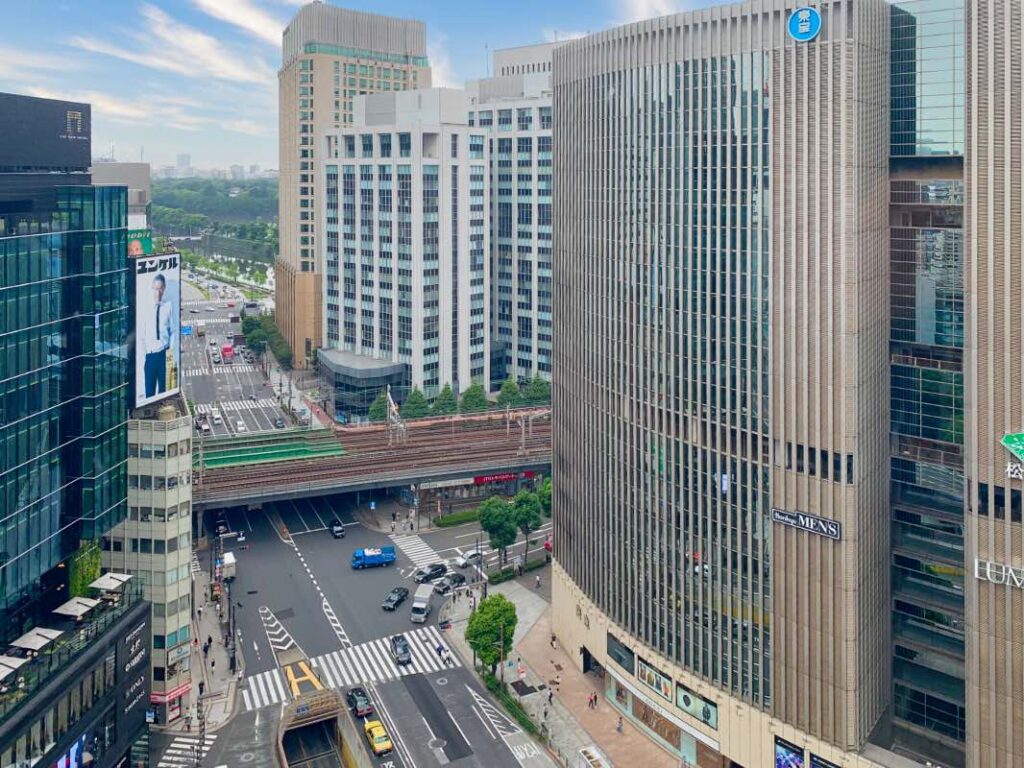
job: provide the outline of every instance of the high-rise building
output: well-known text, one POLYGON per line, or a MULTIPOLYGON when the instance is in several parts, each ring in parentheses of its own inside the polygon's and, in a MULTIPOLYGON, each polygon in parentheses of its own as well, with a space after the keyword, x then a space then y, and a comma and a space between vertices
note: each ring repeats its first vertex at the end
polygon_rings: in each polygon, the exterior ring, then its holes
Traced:
POLYGON ((426 56, 425 26, 420 22, 349 10, 320 3, 309 3, 300 9, 283 33, 282 67, 279 73, 279 201, 280 253, 275 263, 275 309, 278 326, 292 350, 294 363, 298 368, 313 364, 316 349, 322 345, 323 306, 321 229, 314 215, 318 207, 315 192, 322 169, 318 140, 328 132, 351 124, 355 97, 362 94, 430 87, 431 76, 426 56))
POLYGON ((101 572, 100 540, 127 512, 126 452, 129 393, 129 271, 126 257, 128 200, 125 186, 92 186, 89 175, 91 134, 90 105, 0 94, 0 318, 0 441, 5 455, 0 474, 0 648, 0 765, 80 764, 85 751, 99 768, 133 762, 145 749, 149 684, 149 608, 136 581, 126 574, 101 572))
POLYGON ((1024 282, 1020 139, 1024 13, 1014 0, 840 0, 811 7, 765 0, 652 20, 569 43, 555 51, 556 228, 555 535, 554 623, 565 647, 580 648, 579 666, 605 668, 608 701, 672 752, 699 766, 940 766, 958 768, 1024 765, 1024 529, 1024 419, 1019 286, 1024 282))
POLYGON ((128 229, 133 230, 149 228, 152 199, 151 194, 151 180, 150 165, 146 163, 118 162, 96 162, 91 169, 93 183, 100 185, 112 184, 126 186, 128 190, 128 229))
POLYGON ((497 76, 468 83, 470 98, 469 125, 486 131, 491 148, 490 182, 491 192, 491 297, 490 316, 491 338, 491 389, 496 389, 508 377, 521 381, 538 376, 551 380, 552 308, 551 242, 552 234, 552 111, 551 72, 552 54, 557 42, 495 51, 492 64, 497 76))
POLYGON ((357 97, 354 125, 326 136, 324 144, 323 230, 325 247, 325 346, 318 354, 326 391, 333 391, 335 414, 346 418, 363 415, 384 385, 391 385, 394 399, 402 400, 413 386, 432 398, 448 383, 457 394, 474 382, 489 384, 488 150, 485 132, 467 127, 468 98, 464 90, 426 89, 357 97))
POLYGON ((177 178, 186 178, 194 176, 194 170, 191 165, 191 156, 188 154, 178 154, 176 158, 176 174, 177 178))
POLYGON ((232 164, 229 169, 230 177, 233 180, 244 180, 246 176, 244 165, 232 164))

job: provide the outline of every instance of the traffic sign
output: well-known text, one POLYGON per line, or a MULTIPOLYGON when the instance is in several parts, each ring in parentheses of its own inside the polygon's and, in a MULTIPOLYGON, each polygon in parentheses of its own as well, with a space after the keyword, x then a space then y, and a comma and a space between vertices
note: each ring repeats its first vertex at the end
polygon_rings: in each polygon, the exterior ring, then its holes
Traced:
POLYGON ((1024 433, 1014 433, 1005 435, 1002 439, 1003 446, 1013 454, 1019 460, 1024 461, 1024 433))
POLYGON ((181 336, 191 336, 193 329, 191 325, 182 325, 181 328, 181 336))

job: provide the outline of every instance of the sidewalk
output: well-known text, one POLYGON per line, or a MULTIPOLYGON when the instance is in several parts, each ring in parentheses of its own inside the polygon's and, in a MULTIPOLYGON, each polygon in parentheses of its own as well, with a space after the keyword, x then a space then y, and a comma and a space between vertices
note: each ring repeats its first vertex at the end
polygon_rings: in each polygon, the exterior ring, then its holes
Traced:
POLYGON ((368 529, 387 534, 393 533, 400 534, 419 533, 440 530, 428 524, 428 518, 426 514, 421 513, 418 526, 415 514, 410 520, 409 515, 410 506, 394 498, 378 499, 374 501, 374 509, 370 508, 370 494, 365 494, 365 497, 359 505, 352 510, 355 517, 368 529), (392 532, 392 524, 393 520, 396 525, 392 532))
MULTIPOLYGON (((201 700, 207 731, 215 731, 230 719, 234 711, 238 677, 231 673, 229 653, 225 645, 225 633, 227 629, 227 597, 221 597, 221 609, 219 613, 215 604, 209 600, 209 573, 207 564, 196 575, 194 596, 196 600, 191 625, 193 640, 191 654, 192 689, 183 703, 182 716, 162 729, 181 733, 188 732, 199 733, 197 702, 201 700), (208 637, 213 641, 205 660, 202 648, 208 637), (204 691, 200 700, 199 687, 200 680, 203 684, 204 691), (191 732, 187 727, 191 715, 191 732)), ((242 666, 241 649, 236 657, 240 670, 242 666)))
POLYGON ((282 404, 288 406, 293 414, 300 416, 308 416, 312 427, 332 427, 332 420, 321 408, 318 403, 312 401, 299 386, 309 383, 316 387, 316 381, 309 372, 298 371, 286 372, 268 350, 267 359, 268 379, 272 396, 282 404))
MULTIPOLYGON (((536 572, 529 573, 521 579, 489 587, 488 594, 501 593, 516 605, 518 622, 513 642, 514 654, 504 666, 505 679, 531 718, 550 734, 550 750, 563 765, 576 765, 579 750, 596 746, 614 766, 642 765, 646 768, 678 768, 679 761, 653 743, 628 721, 624 720, 622 734, 615 731, 619 713, 603 699, 603 687, 599 678, 579 672, 559 644, 553 649, 551 645, 549 568, 541 569, 542 586, 539 592, 532 587, 536 572), (594 711, 587 706, 588 695, 595 692, 599 695, 598 707, 594 711), (560 684, 556 686, 556 676, 560 677, 560 684)), ((451 619, 452 627, 445 635, 450 645, 470 667, 474 655, 464 638, 472 600, 480 600, 478 590, 472 599, 464 592, 455 604, 449 600, 441 610, 440 619, 451 619)))

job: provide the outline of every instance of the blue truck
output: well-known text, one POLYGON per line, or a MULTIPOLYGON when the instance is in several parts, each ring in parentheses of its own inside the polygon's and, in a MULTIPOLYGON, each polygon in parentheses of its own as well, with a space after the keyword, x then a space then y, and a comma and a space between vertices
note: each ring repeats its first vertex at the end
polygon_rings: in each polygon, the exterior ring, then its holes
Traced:
POLYGON ((377 548, 368 548, 358 549, 352 554, 351 565, 353 569, 359 569, 371 567, 376 567, 387 566, 396 561, 395 547, 391 546, 377 548))

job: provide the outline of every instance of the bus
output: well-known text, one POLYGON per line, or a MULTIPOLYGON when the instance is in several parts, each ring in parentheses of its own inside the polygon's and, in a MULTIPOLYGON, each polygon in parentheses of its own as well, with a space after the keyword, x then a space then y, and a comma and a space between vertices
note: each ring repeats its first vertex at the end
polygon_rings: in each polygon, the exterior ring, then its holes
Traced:
POLYGON ((234 354, 234 350, 233 345, 229 344, 225 344, 221 349, 221 354, 223 359, 225 363, 231 362, 233 358, 234 354))

